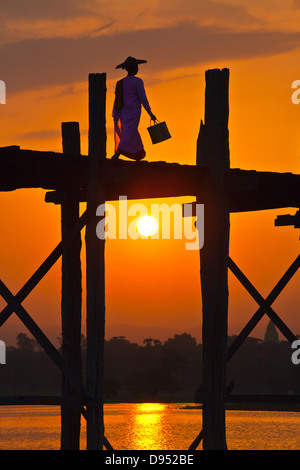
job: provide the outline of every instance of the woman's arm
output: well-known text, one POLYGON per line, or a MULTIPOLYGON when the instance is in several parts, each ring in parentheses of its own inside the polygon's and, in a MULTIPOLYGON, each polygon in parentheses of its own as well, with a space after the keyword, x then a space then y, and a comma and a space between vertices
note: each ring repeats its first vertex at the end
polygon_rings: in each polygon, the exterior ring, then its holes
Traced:
POLYGON ((152 119, 156 120, 156 119, 151 110, 146 94, 143 81, 141 80, 143 79, 139 79, 137 82, 137 87, 138 95, 140 99, 141 103, 152 119))

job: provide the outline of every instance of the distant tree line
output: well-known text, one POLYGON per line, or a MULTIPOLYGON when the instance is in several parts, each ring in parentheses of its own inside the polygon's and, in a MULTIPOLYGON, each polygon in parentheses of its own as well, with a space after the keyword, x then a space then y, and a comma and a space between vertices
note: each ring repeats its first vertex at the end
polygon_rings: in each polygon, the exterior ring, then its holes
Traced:
MULTIPOLYGON (((163 342, 153 338, 145 338, 141 345, 129 341, 123 336, 118 336, 105 341, 105 359, 104 380, 105 400, 110 401, 133 401, 156 400, 193 402, 195 393, 201 385, 202 369, 202 345, 188 333, 177 334, 163 342)), ((291 393, 300 394, 300 368, 291 362, 292 351, 289 342, 275 342, 263 341, 249 337, 228 363, 227 378, 234 381, 234 393, 291 393)), ((61 373, 35 340, 23 332, 17 336, 16 346, 8 346, 6 353, 6 365, 0 365, 0 395, 59 395, 61 390, 61 373)), ((82 352, 83 372, 85 376, 86 337, 82 336, 82 352)), ((229 344, 235 339, 231 335, 228 339, 229 344)))

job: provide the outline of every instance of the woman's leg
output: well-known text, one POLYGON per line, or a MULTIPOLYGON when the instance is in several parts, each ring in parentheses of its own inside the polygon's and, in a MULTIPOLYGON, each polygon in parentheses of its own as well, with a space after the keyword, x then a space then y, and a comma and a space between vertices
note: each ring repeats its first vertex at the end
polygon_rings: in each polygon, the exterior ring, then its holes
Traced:
POLYGON ((117 160, 119 158, 120 154, 120 153, 117 149, 115 153, 111 158, 113 160, 117 160))

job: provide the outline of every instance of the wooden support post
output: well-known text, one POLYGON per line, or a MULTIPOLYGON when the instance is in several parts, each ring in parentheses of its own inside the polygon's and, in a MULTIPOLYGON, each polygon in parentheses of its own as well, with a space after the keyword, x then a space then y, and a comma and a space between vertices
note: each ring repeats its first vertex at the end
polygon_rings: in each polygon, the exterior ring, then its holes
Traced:
MULTIPOLYGON (((78 229, 71 243, 67 245, 62 254, 62 294, 61 305, 62 327, 62 355, 67 365, 71 366, 77 373, 81 380, 82 378, 81 345, 81 323, 82 283, 80 254, 81 248, 81 235, 78 229)), ((80 404, 74 405, 69 404, 74 396, 74 390, 70 385, 65 375, 63 375, 62 382, 62 393, 63 403, 61 407, 61 450, 79 450, 80 446, 80 431, 81 409, 80 404)), ((61 213, 61 219, 62 241, 66 240, 70 232, 79 219, 79 203, 76 199, 76 193, 70 189, 62 192, 61 213)), ((62 123, 62 145, 64 154, 76 155, 80 155, 80 137, 79 124, 75 122, 62 123)))
POLYGON ((86 228, 86 252, 87 274, 87 388, 99 405, 87 406, 87 450, 103 449, 104 441, 103 398, 103 386, 105 319, 105 241, 97 238, 96 231, 97 220, 96 211, 98 205, 105 203, 104 189, 99 182, 99 165, 106 157, 106 120, 105 116, 106 106, 106 74, 89 74, 89 162, 87 192, 87 202, 88 220, 86 228))
POLYGON ((200 251, 201 279, 203 314, 202 340, 203 346, 203 449, 227 449, 225 427, 226 366, 227 358, 227 327, 228 305, 228 272, 229 242, 229 201, 225 186, 225 175, 229 168, 228 117, 228 95, 229 69, 217 70, 206 70, 205 111, 205 124, 201 123, 200 132, 197 145, 197 165, 204 167, 206 172, 204 201, 198 197, 197 202, 204 203, 204 246, 200 251))

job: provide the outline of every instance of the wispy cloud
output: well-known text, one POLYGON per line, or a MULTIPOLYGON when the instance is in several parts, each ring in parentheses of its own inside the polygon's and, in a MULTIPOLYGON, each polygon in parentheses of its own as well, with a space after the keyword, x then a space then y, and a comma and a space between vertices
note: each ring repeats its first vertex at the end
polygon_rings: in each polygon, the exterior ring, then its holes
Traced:
POLYGON ((1 20, 8 20, 12 18, 17 19, 35 19, 48 18, 64 19, 76 16, 82 15, 85 10, 85 2, 78 0, 53 0, 49 1, 45 0, 28 0, 24 1, 16 0, 0 0, 1 20))
POLYGON ((186 21, 171 27, 149 29, 105 35, 87 35, 76 38, 45 38, 37 40, 26 40, 0 46, 1 66, 1 79, 6 81, 8 91, 12 93, 18 91, 54 85, 63 85, 80 81, 86 81, 89 73, 94 72, 107 72, 111 79, 119 76, 119 72, 114 67, 129 55, 147 59, 148 63, 143 66, 145 71, 155 72, 210 63, 217 65, 218 61, 270 56, 297 49, 300 45, 300 33, 266 32, 262 30, 236 33, 217 27, 203 27, 191 22, 186 21))
POLYGON ((132 31, 173 26, 180 21, 192 20, 203 26, 212 25, 240 30, 244 28, 263 27, 264 23, 263 19, 248 13, 247 7, 239 5, 233 5, 227 2, 218 2, 214 0, 161 0, 132 0, 128 1, 114 0, 28 0, 24 1, 18 0, 0 0, 0 44, 18 40, 60 36, 65 37, 77 37, 85 34, 104 31, 106 25, 114 26, 111 32, 132 31))
POLYGON ((60 133, 57 129, 55 130, 49 129, 47 130, 42 130, 23 133, 17 134, 15 134, 14 138, 21 140, 46 140, 55 138, 60 137, 60 133))

